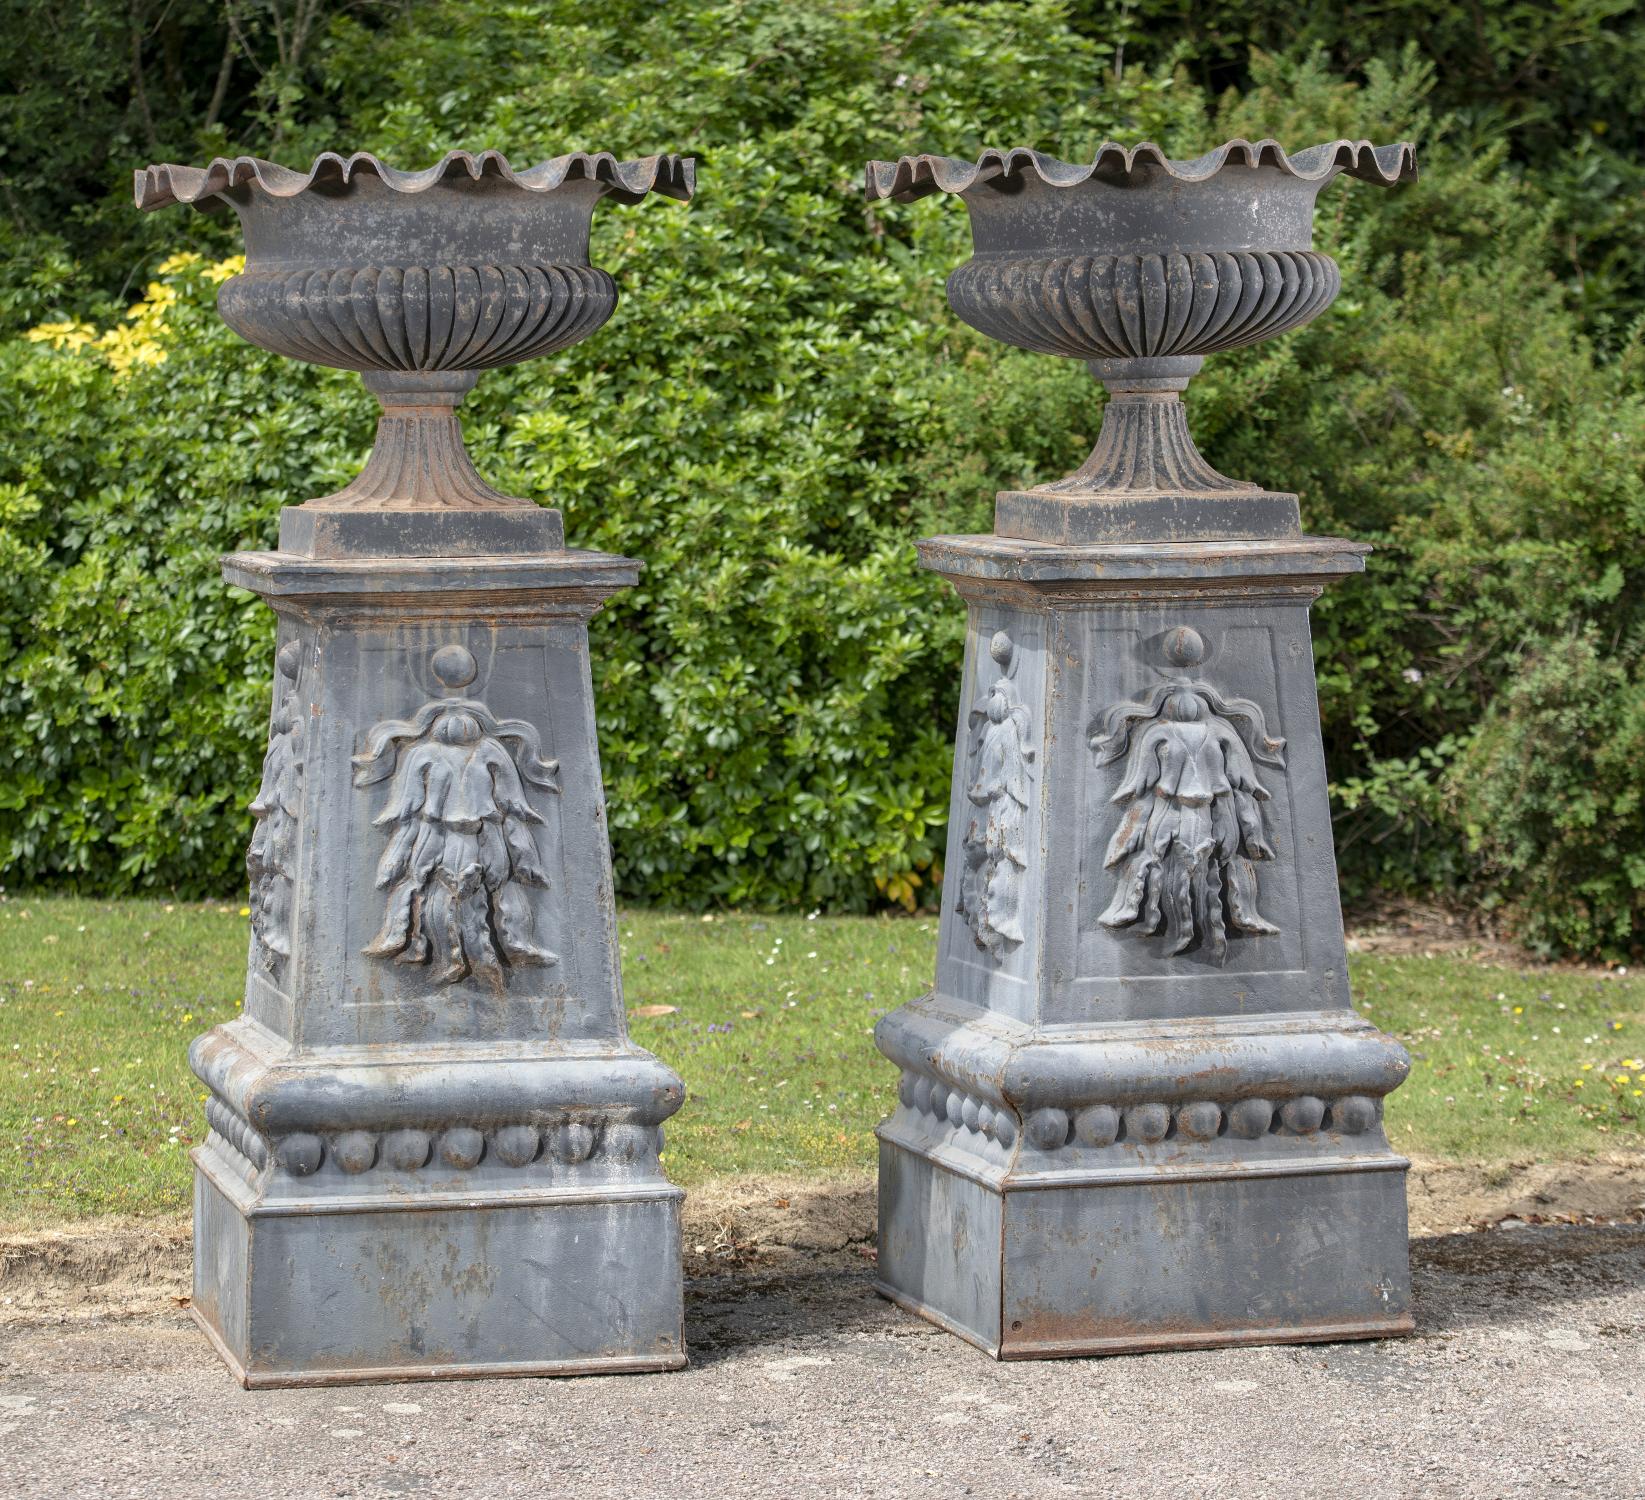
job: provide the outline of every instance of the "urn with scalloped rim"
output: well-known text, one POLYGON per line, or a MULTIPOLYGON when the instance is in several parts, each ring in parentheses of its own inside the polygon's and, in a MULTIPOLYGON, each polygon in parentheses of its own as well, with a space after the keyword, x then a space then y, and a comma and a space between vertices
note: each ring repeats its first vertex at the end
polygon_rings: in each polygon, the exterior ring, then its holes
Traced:
POLYGON ((283 511, 278 551, 246 550, 221 559, 227 583, 259 595, 278 616, 275 697, 248 861, 252 922, 241 1012, 193 1042, 189 1062, 205 1091, 208 1132, 195 1149, 193 1316, 243 1384, 266 1386, 675 1369, 684 1364, 680 1197, 662 1166, 663 1126, 684 1100, 681 1079, 627 1035, 587 621, 640 572, 634 559, 565 546, 559 513, 488 487, 466 458, 454 408, 482 371, 566 348, 612 315, 617 288, 588 258, 594 205, 691 192, 689 159, 578 153, 517 172, 499 154, 453 152, 426 172, 401 173, 368 156, 323 156, 305 173, 250 159, 140 172, 137 203, 235 210, 246 232, 246 269, 220 289, 221 314, 246 339, 294 359, 360 371, 384 409, 366 470, 342 491, 283 511))
POLYGON ((1179 396, 1209 354, 1257 343, 1303 325, 1329 307, 1341 284, 1335 262, 1311 247, 1315 196, 1341 173, 1385 185, 1415 176, 1411 148, 1338 140, 1289 155, 1275 142, 1234 140, 1192 161, 1172 161, 1150 143, 1131 149, 1105 142, 1088 165, 1073 165, 1028 149, 985 150, 974 164, 928 154, 868 164, 867 197, 910 201, 940 190, 960 196, 970 212, 975 254, 947 280, 948 302, 962 319, 990 337, 1022 348, 1083 360, 1110 392, 1097 445, 1084 466, 1061 480, 997 497, 996 534, 1062 542, 1285 537, 1301 533, 1296 497, 1220 474, 1196 450, 1179 396))
POLYGON ((1319 314, 1337 290, 1337 269, 1310 245, 1314 195, 1343 171, 1387 183, 1414 171, 1408 149, 1337 142, 1288 157, 1273 143, 1232 142, 1191 163, 1106 145, 1086 167, 1027 152, 986 152, 975 165, 922 156, 868 166, 870 199, 954 191, 970 208, 976 255, 948 281, 953 309, 983 332, 1025 348, 1085 359, 1111 392, 1095 453, 1074 476, 998 500, 994 534, 924 538, 918 555, 966 600, 968 619, 936 959, 930 990, 878 1020, 875 1045, 901 1072, 897 1103, 880 1127, 877 1289, 1003 1360, 1399 1335, 1412 1329, 1404 1170, 1383 1126, 1383 1101, 1410 1069, 1403 1047, 1352 1010, 1308 612, 1327 583, 1363 568, 1364 543, 1300 534, 1296 499, 1218 475, 1189 440, 1180 393, 1206 354, 1269 337, 1319 314))
POLYGON ((617 304, 613 277, 588 263, 591 214, 601 200, 634 205, 653 192, 684 201, 694 189, 694 162, 671 154, 620 162, 608 153, 574 153, 517 171, 496 151, 453 151, 425 171, 396 171, 368 153, 320 155, 305 173, 251 157, 216 160, 204 168, 159 164, 135 172, 135 198, 142 210, 183 202, 206 212, 235 211, 245 233, 246 269, 222 285, 217 306, 227 324, 252 343, 305 362, 359 371, 383 407, 374 449, 364 470, 346 488, 287 511, 282 519, 281 550, 310 556, 474 554, 563 547, 560 514, 494 489, 479 476, 465 450, 456 408, 484 371, 544 356, 575 344, 603 325, 617 304))

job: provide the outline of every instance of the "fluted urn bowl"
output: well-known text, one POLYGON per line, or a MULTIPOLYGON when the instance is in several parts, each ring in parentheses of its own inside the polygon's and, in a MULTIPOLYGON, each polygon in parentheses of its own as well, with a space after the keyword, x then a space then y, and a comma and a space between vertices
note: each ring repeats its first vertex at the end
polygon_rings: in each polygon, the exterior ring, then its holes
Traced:
POLYGON ((1191 161, 1173 161, 1150 143, 1130 149, 1106 142, 1088 165, 1069 164, 1027 149, 985 151, 974 164, 928 154, 868 164, 867 197, 910 201, 941 190, 961 196, 970 214, 975 254, 947 280, 948 301, 959 317, 988 336, 1019 347, 1085 361, 1111 394, 1096 451, 1067 479, 999 497, 995 527, 1001 534, 1060 541, 1288 535, 1300 530, 1295 499, 1220 474, 1196 451, 1179 396, 1207 354, 1249 345, 1303 325, 1328 307, 1341 286, 1336 264, 1311 246, 1315 196, 1342 173, 1385 185, 1416 175, 1411 147, 1339 140, 1289 155, 1275 142, 1235 140, 1191 161))
POLYGON ((309 363, 360 371, 384 408, 376 445, 365 470, 343 491, 308 502, 303 511, 493 511, 537 507, 493 489, 477 475, 463 448, 455 408, 483 371, 547 355, 576 343, 603 325, 617 304, 612 276, 588 263, 592 211, 602 199, 633 205, 652 192, 688 200, 695 184, 692 159, 666 155, 622 162, 607 153, 576 153, 516 171, 500 153, 453 151, 425 171, 398 171, 369 154, 322 154, 305 173, 255 158, 218 159, 204 168, 154 165, 135 173, 135 201, 145 210, 180 201, 208 212, 232 208, 240 219, 246 248, 245 270, 219 288, 218 312, 235 332, 263 348, 309 363))

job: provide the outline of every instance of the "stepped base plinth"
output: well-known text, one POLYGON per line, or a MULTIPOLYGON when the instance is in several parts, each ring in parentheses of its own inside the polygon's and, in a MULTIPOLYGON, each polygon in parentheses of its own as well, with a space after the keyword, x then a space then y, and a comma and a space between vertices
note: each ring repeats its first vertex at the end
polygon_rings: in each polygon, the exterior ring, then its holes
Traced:
POLYGON ((1233 1163, 1200 1171, 1118 1172, 1102 1179, 1075 1171, 1029 1184, 965 1171, 883 1129, 880 1150, 879 1292, 1001 1360, 1137 1353, 1169 1349, 1319 1342, 1399 1336, 1411 1331, 1406 1241, 1405 1164, 1402 1160, 1316 1162, 1296 1170, 1244 1169, 1233 1163))
POLYGON ((400 1200, 349 1193, 260 1202, 224 1154, 209 1145, 195 1152, 193 1315, 242 1386, 252 1388, 444 1379, 601 1374, 676 1369, 686 1364, 681 1317, 680 1190, 667 1184, 500 1188, 420 1194, 400 1200))
POLYGON ((879 1129, 879 1291, 1002 1359, 1387 1336, 1410 1331, 1404 1159, 1391 1149, 1382 1126, 1382 1098, 1405 1074, 1405 1055, 1393 1041, 1350 1013, 1110 1022, 1047 1029, 993 1015, 933 993, 881 1019, 876 1044, 901 1070, 897 1109, 879 1129))

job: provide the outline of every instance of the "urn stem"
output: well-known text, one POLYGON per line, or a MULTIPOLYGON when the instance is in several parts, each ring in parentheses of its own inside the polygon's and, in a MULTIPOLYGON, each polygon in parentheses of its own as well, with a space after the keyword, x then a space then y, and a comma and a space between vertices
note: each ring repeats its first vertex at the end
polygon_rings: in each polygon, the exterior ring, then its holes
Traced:
POLYGON ((435 372, 367 372, 361 377, 382 405, 373 451, 361 473, 342 490, 307 502, 305 509, 360 511, 378 510, 457 511, 535 508, 530 501, 506 495, 484 482, 467 454, 456 408, 477 381, 477 371, 439 371, 435 372))
POLYGON ((1085 463, 1075 473, 1041 487, 1054 492, 1091 495, 1158 494, 1230 494, 1256 491, 1259 486, 1225 476, 1210 465, 1199 452, 1189 432, 1184 405, 1176 391, 1140 391, 1120 389, 1113 391, 1104 410, 1102 427, 1096 445, 1085 463))

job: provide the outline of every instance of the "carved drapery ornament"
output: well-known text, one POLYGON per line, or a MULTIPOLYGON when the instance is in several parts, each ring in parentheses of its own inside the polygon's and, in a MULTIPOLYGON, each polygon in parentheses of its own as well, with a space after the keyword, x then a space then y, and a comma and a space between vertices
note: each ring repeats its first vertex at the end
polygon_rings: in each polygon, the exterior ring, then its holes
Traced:
POLYGON ((559 956, 534 942, 531 908, 523 887, 548 885, 533 829, 545 821, 527 802, 525 784, 557 793, 557 762, 542 760, 537 730, 524 720, 497 719, 484 704, 457 696, 478 675, 475 659, 464 647, 452 645, 435 652, 431 667, 449 696, 425 704, 411 719, 382 721, 371 729, 364 752, 354 757, 356 786, 368 787, 393 775, 390 800, 373 825, 394 830, 376 871, 376 887, 389 892, 382 928, 364 952, 408 964, 434 963, 434 983, 448 985, 473 974, 501 985, 510 966, 556 964, 559 956))
POLYGON ((259 961, 272 974, 290 954, 290 934, 303 762, 302 746, 303 714, 297 691, 301 657, 299 643, 289 640, 277 655, 276 690, 269 739, 259 789, 248 808, 257 822, 246 856, 252 929, 259 961))
POLYGON ((1275 858, 1265 834, 1261 805, 1271 794, 1258 782, 1253 760, 1283 769, 1284 740, 1269 735, 1261 707, 1246 699, 1226 697, 1188 673, 1205 658, 1205 642, 1192 628, 1176 627, 1165 639, 1166 656, 1180 670, 1143 700, 1110 707, 1090 741, 1100 767, 1126 757, 1124 777, 1110 800, 1127 809, 1106 850, 1105 867, 1119 871, 1113 898, 1098 920, 1106 927, 1148 935, 1164 929, 1166 952, 1175 956, 1197 943, 1216 965, 1226 963, 1230 930, 1264 936, 1279 932, 1259 911, 1256 862, 1275 858))
POLYGON ((1013 680, 1016 649, 1007 632, 999 631, 990 639, 989 654, 1002 673, 971 709, 966 797, 975 809, 961 844, 965 856, 955 911, 965 920, 978 947, 1000 960, 1004 950, 1022 943, 1021 906, 1027 862, 1026 827, 1034 751, 1026 742, 1031 719, 1013 680))

